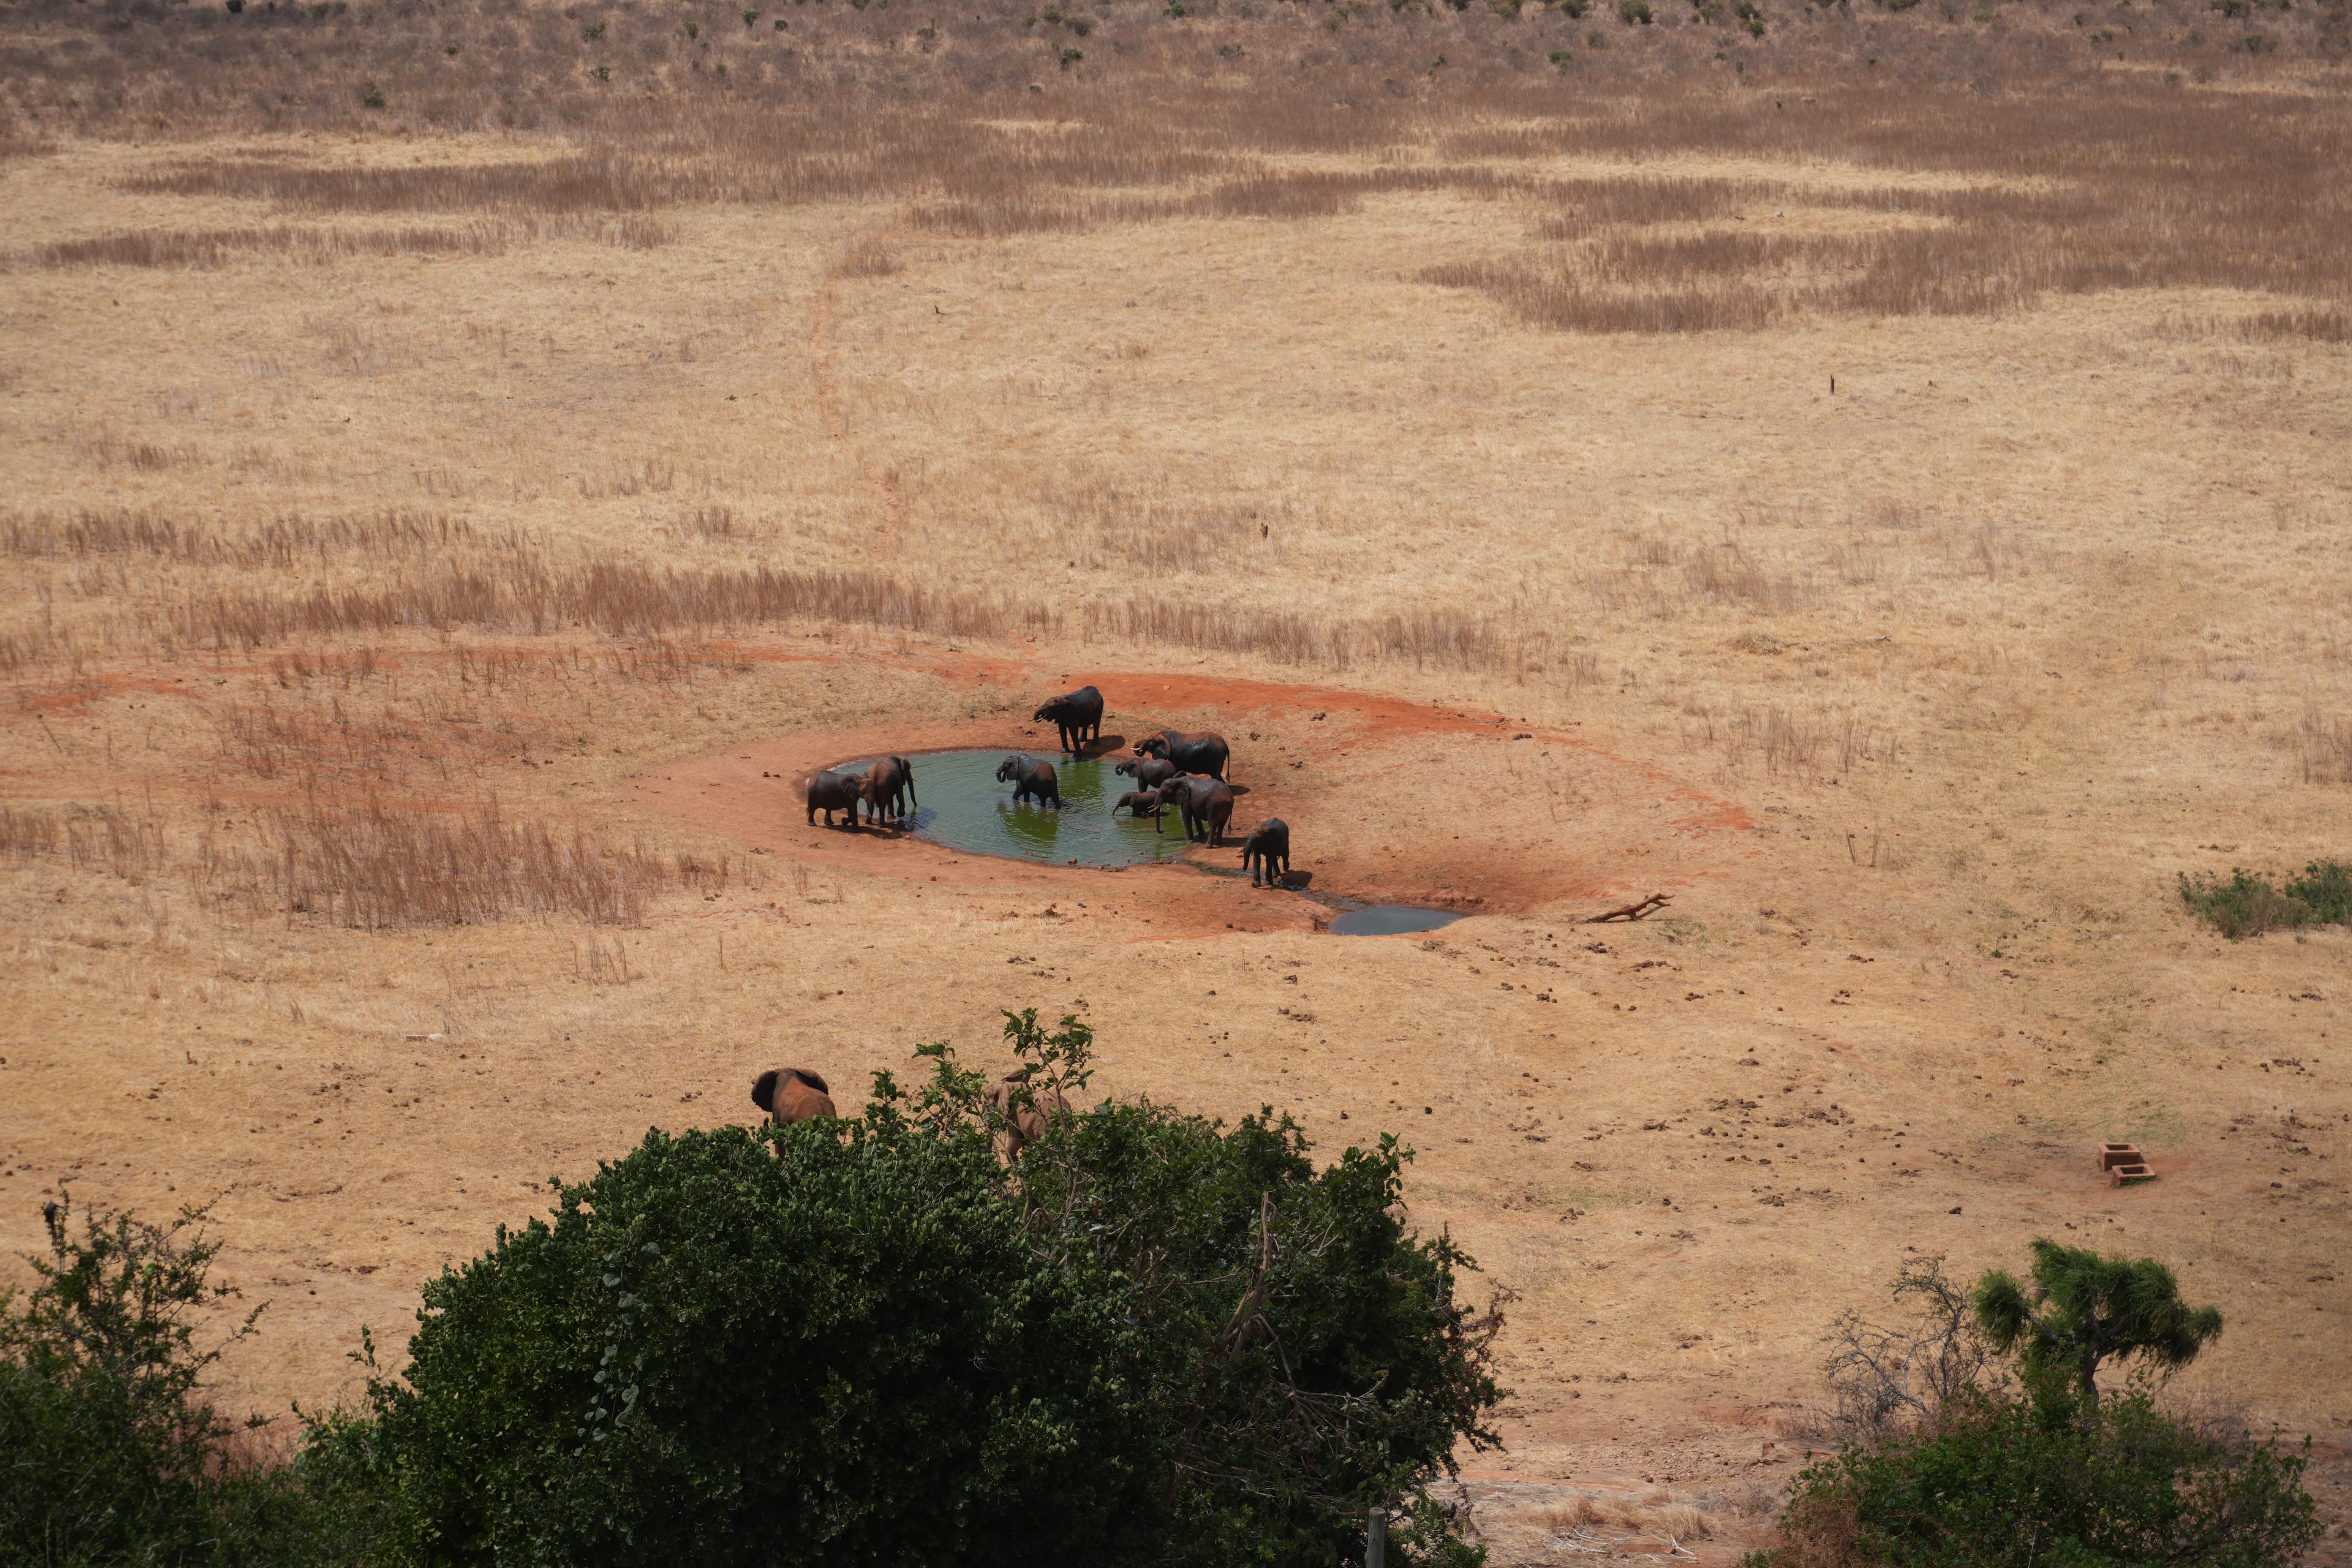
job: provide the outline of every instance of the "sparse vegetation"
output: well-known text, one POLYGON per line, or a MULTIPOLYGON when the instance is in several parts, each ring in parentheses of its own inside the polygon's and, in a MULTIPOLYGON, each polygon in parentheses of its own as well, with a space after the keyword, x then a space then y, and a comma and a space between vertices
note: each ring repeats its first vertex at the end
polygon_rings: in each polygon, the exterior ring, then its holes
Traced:
POLYGON ((2279 885, 2270 873, 2234 868, 2226 881, 2212 873, 2181 873, 2178 878, 2179 896, 2190 911, 2232 941, 2315 924, 2352 924, 2352 865, 2328 858, 2309 863, 2302 875, 2279 885))
POLYGON ((1777 1526, 1780 1545, 1746 1559, 1747 1568, 1840 1568, 1857 1563, 1945 1568, 2055 1562, 2094 1565, 2161 1562, 2201 1568, 2288 1568, 2322 1532, 2314 1500, 2301 1481, 2309 1458, 2226 1422, 2179 1418, 2157 1406, 2153 1383, 2188 1363, 2221 1331, 2220 1312, 2182 1304, 2170 1271, 2153 1259, 2130 1260, 2036 1239, 2032 1294, 2003 1271, 1990 1271, 1964 1297, 1932 1262, 1906 1267, 1895 1296, 1921 1303, 1916 1329, 1874 1330, 1851 1312, 1837 1321, 1829 1376, 1849 1440, 1834 1458, 1804 1470, 1777 1526), (2103 1401, 2095 1379, 2101 1361, 2139 1357, 2144 1375, 2103 1401), (2014 1355, 2018 1381, 1982 1379, 1988 1353, 2014 1355))

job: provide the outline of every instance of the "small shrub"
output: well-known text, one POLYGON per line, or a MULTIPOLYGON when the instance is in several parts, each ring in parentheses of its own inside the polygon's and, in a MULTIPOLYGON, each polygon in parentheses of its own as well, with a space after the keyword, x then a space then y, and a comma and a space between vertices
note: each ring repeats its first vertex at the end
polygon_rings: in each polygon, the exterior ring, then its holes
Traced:
POLYGON ((761 14, 755 10, 746 9, 740 13, 743 23, 747 29, 752 27, 761 14))
POLYGON ((227 1348, 252 1334, 259 1307, 233 1321, 221 1345, 201 1349, 191 1321, 238 1294, 208 1276, 220 1245, 204 1236, 205 1208, 186 1208, 169 1225, 148 1224, 129 1214, 85 1210, 75 1236, 69 1196, 47 1207, 49 1256, 29 1258, 38 1282, 21 1305, 0 1292, 0 1561, 25 1563, 338 1563, 367 1555, 366 1517, 338 1515, 333 1488, 303 1489, 299 1468, 271 1462, 253 1434, 260 1417, 236 1426, 221 1419, 203 1396, 202 1379, 227 1348))
POLYGON ((240 14, 244 7, 245 0, 226 0, 226 7, 228 12, 233 15, 240 14))
POLYGON ((1637 24, 1646 26, 1653 24, 1654 16, 1647 0, 1619 0, 1618 14, 1622 22, 1630 25, 1637 24))
POLYGON ((1173 18, 1182 18, 1189 14, 1185 6, 1178 0, 1173 0, 1164 8, 1163 16, 1173 18))
POLYGON ((2332 860, 2308 862, 2302 877, 2288 881, 2283 889, 2284 895, 2306 906, 2318 922, 2352 925, 2352 864, 2332 860))
POLYGON ((364 87, 361 101, 363 106, 373 109, 383 109, 385 105, 385 98, 371 82, 364 87))
POLYGON ((607 23, 601 21, 582 25, 580 30, 583 40, 593 41, 600 39, 605 33, 607 23))
POLYGON ((1066 47, 1060 51, 1058 58, 1058 65, 1066 69, 1075 64, 1082 61, 1084 58, 1082 51, 1076 48, 1066 47))
POLYGON ((1555 66, 1563 66, 1572 58, 1570 51, 1563 49, 1556 49, 1549 52, 1548 60, 1555 66))
POLYGON ((2321 1532, 2313 1500, 2301 1483, 2308 1457, 2238 1432, 2205 1428, 2164 1415, 2142 1390, 2109 1399, 2081 1419, 2045 1410, 2027 1397, 1968 1389, 1947 1404, 1926 1428, 1880 1447, 1848 1446, 1837 1458, 1802 1472, 1779 1525, 1781 1545, 1748 1558, 1743 1568, 1843 1568, 1856 1562, 1905 1564, 1911 1568, 1989 1568, 1997 1564, 2063 1564, 2070 1568, 2160 1562, 2179 1568, 2289 1568, 2321 1532))
POLYGON ((2234 868, 2228 881, 2208 873, 2181 873, 2178 882, 2179 896, 2191 911, 2233 942, 2276 929, 2290 929, 2315 924, 2352 924, 2352 866, 2333 859, 2308 863, 2303 875, 2279 888, 2269 875, 2234 868))

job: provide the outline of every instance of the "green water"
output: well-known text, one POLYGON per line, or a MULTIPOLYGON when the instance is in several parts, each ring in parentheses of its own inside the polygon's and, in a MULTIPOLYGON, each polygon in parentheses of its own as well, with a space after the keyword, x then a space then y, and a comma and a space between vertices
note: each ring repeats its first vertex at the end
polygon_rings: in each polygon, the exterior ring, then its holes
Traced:
MULTIPOLYGON (((1178 814, 1167 812, 1156 835, 1150 817, 1134 823, 1123 813, 1114 821, 1108 814, 1118 796, 1135 788, 1134 779, 1114 773, 1119 755, 1074 762, 1055 752, 991 750, 909 754, 919 807, 911 814, 914 836, 962 850, 1053 864, 1114 867, 1177 859, 1188 847, 1178 814), (1060 810, 1028 800, 1013 805, 1011 783, 998 783, 995 771, 1008 756, 1021 753, 1054 766, 1063 803, 1060 810)), ((837 764, 837 771, 863 773, 875 759, 837 764)))
POLYGON ((1334 935, 1362 935, 1398 934, 1436 930, 1462 917, 1444 911, 1401 906, 1377 906, 1352 910, 1337 916, 1328 929, 1334 935))

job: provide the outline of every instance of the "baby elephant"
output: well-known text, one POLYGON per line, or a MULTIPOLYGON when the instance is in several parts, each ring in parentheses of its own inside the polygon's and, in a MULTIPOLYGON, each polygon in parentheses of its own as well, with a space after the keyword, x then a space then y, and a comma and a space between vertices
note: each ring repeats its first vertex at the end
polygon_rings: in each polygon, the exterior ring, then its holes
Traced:
POLYGON ((1154 789, 1129 792, 1121 795, 1111 809, 1110 815, 1115 817, 1121 808, 1129 810, 1131 816, 1139 819, 1148 815, 1158 824, 1161 816, 1161 800, 1160 792, 1154 789))
POLYGON ((1266 885, 1279 886, 1289 871, 1289 844, 1287 825, 1276 817, 1263 821, 1244 841, 1242 847, 1242 865, 1250 870, 1253 887, 1259 886, 1262 868, 1266 885))
POLYGON ((768 1112, 773 1124, 781 1126, 821 1117, 833 1119, 837 1113, 824 1080, 814 1072, 798 1068, 763 1071, 751 1089, 751 1100, 761 1110, 768 1112))
POLYGON ((1015 1091, 1024 1088, 1031 1069, 1024 1068, 992 1084, 986 1092, 986 1102, 1004 1119, 1002 1132, 1006 1163, 1018 1159, 1024 1147, 1042 1137, 1051 1114, 1070 1110, 1066 1098, 1056 1089, 1031 1090, 1028 1106, 1016 1109, 1012 1101, 1015 1091))

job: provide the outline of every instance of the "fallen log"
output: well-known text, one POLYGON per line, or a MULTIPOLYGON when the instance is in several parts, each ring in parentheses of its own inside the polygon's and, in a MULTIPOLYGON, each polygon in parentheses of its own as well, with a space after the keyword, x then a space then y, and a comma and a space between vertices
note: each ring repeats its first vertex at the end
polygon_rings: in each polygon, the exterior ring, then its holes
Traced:
POLYGON ((1641 900, 1587 919, 1581 923, 1602 923, 1618 920, 1637 921, 1670 902, 1670 895, 1654 893, 1641 900))

